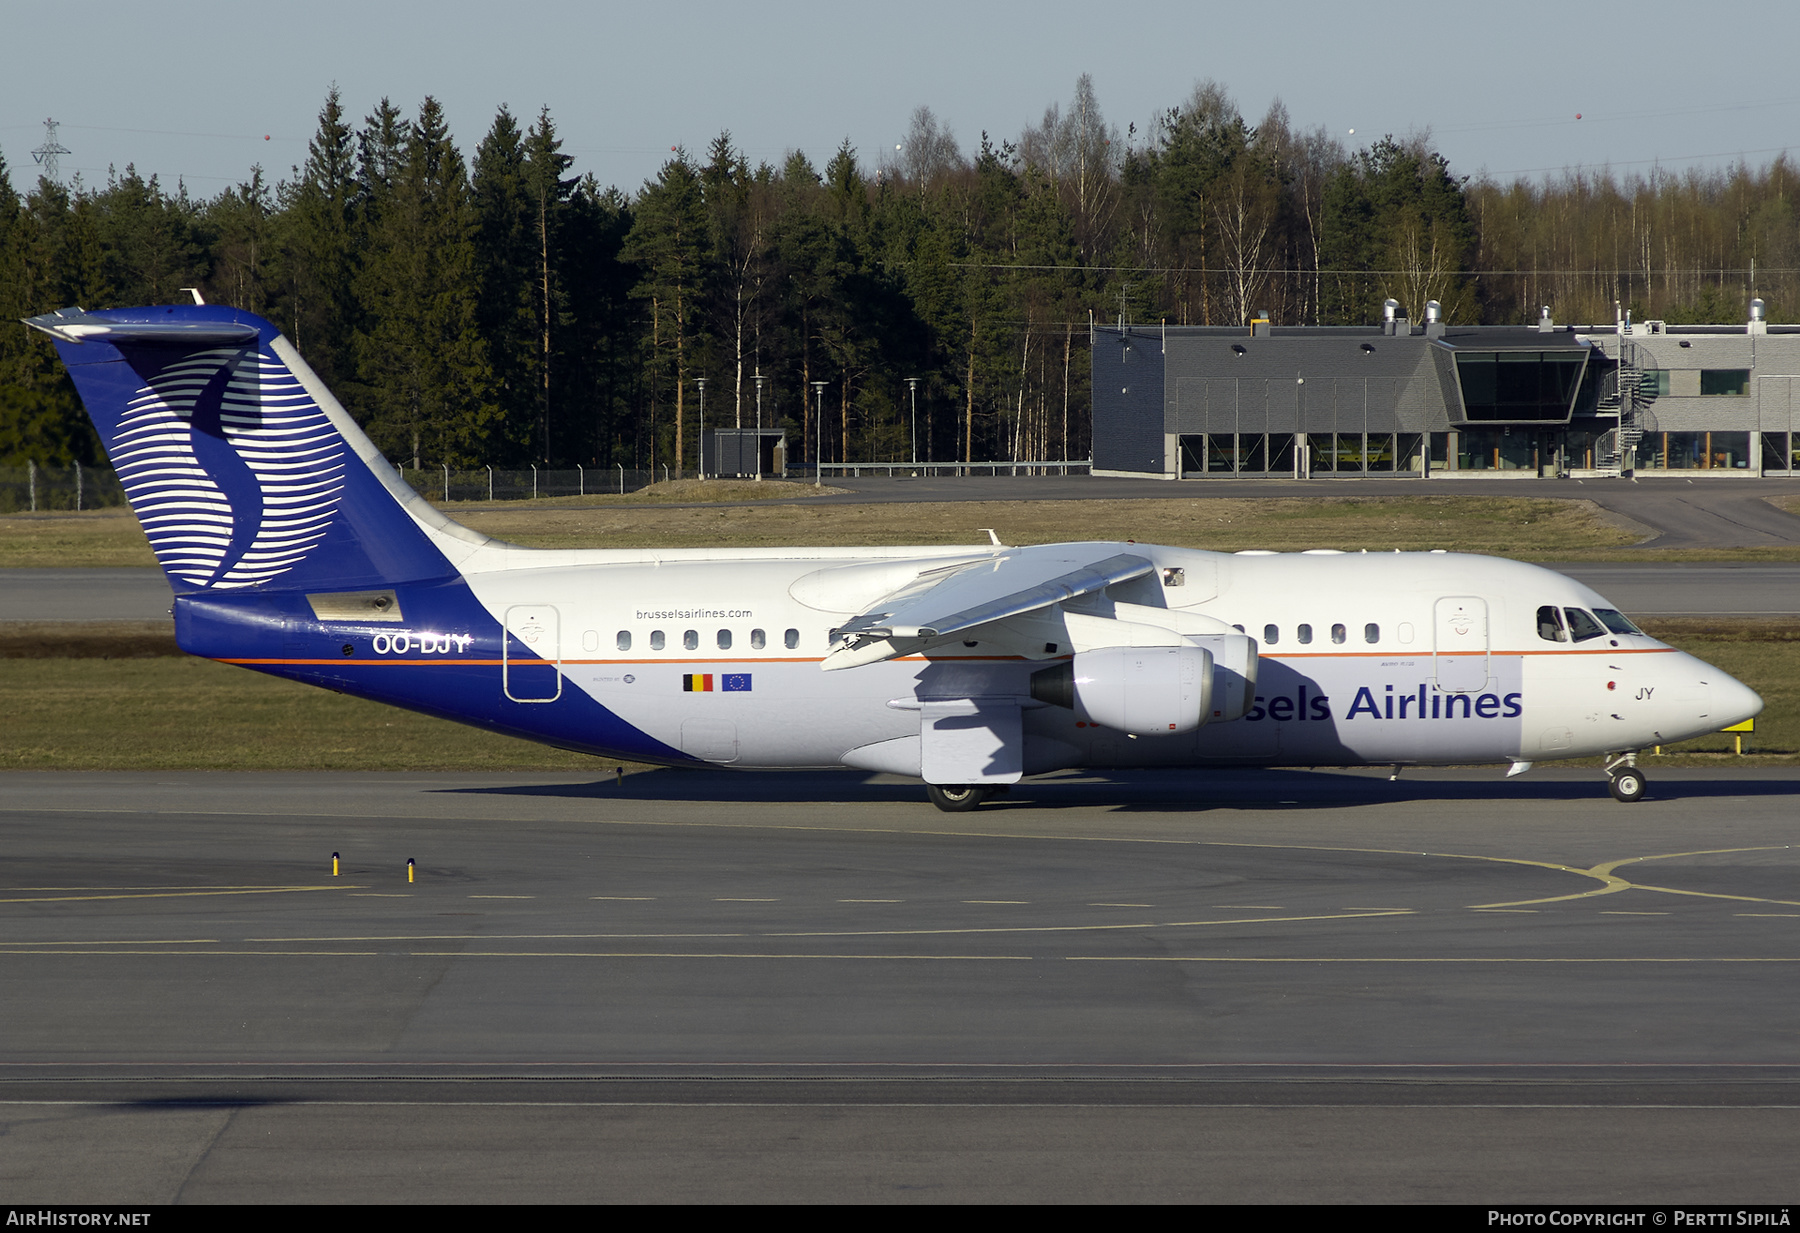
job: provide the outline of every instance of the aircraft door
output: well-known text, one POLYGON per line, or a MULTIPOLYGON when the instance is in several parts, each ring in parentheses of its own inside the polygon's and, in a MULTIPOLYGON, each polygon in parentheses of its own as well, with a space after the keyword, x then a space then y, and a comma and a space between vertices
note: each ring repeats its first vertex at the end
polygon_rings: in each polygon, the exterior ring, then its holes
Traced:
POLYGON ((525 703, 555 702, 561 695, 559 611, 552 605, 513 605, 505 611, 502 657, 503 692, 510 701, 525 703))
POLYGON ((1485 688, 1488 680, 1488 615, 1486 601, 1478 597, 1444 597, 1435 604, 1435 676, 1438 689, 1447 693, 1475 693, 1485 688))

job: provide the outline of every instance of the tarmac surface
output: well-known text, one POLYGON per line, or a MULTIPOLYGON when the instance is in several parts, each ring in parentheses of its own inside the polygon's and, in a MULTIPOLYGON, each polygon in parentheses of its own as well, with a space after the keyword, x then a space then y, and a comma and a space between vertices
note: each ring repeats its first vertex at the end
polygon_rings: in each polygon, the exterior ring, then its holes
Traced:
POLYGON ((1769 499, 1800 495, 1800 482, 1790 478, 1749 479, 1722 474, 1719 478, 1594 479, 1549 481, 1511 481, 1488 478, 1253 480, 1162 481, 1081 476, 850 477, 830 481, 850 494, 812 498, 817 502, 858 504, 885 501, 1140 499, 1466 495, 1589 500, 1612 513, 1642 525, 1646 538, 1637 547, 1703 549, 1800 545, 1800 517, 1775 507, 1769 499))
POLYGON ((0 774, 0 1190, 10 1202, 433 1201, 1175 1201, 1787 1203, 1800 1136, 1800 770, 1656 770, 1646 802, 1617 805, 1594 770, 1417 772, 1393 782, 1371 773, 1178 772, 1036 780, 969 816, 932 811, 915 785, 854 774, 774 775, 661 771, 625 779, 537 775, 0 774))
MULTIPOLYGON (((975 815, 937 814, 913 785, 876 777, 659 771, 630 777, 16 773, 0 775, 0 1193, 10 1202, 844 1201, 1788 1202, 1800 1143, 1800 770, 1657 770, 1648 801, 1619 806, 1596 771, 1408 773, 1173 773, 1032 781, 975 815)), ((1644 546, 1720 548, 1800 543, 1800 521, 1767 504, 1792 481, 1561 482, 1506 491, 1586 497, 1658 534, 1644 546)), ((1800 611, 1800 564, 1622 563, 1559 566, 1638 616, 1793 615, 1800 611)), ((1004 478, 843 481, 858 493, 825 501, 1433 493, 1466 489, 1408 481, 1192 484, 1004 478)), ((0 621, 166 620, 171 595, 159 570, 5 570, 0 621)))

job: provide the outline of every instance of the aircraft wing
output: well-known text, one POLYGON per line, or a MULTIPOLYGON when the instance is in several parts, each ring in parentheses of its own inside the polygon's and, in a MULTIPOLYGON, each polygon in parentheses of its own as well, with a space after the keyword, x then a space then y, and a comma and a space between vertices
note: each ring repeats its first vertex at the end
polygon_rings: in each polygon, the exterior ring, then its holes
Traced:
POLYGON ((821 665, 826 671, 846 668, 908 654, 982 626, 1104 590, 1108 586, 1151 573, 1156 567, 1147 557, 1119 551, 1116 543, 1046 545, 1009 549, 989 559, 955 565, 926 573, 839 626, 839 641, 821 665))

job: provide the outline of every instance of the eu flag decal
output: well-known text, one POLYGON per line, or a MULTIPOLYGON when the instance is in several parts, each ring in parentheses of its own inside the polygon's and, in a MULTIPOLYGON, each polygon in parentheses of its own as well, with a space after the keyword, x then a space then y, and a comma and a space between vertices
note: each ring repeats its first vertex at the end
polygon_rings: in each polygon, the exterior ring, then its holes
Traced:
POLYGON ((710 692, 714 690, 714 674, 683 674, 683 692, 710 692))
POLYGON ((747 673, 721 675, 721 689, 726 692, 748 692, 752 690, 752 675, 747 673))

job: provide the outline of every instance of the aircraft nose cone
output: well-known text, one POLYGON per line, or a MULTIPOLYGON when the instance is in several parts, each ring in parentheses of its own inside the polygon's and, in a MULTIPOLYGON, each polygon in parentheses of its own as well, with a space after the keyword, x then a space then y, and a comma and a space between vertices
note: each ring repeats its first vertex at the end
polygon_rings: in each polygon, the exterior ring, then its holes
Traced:
POLYGON ((1764 701, 1755 691, 1733 678, 1720 674, 1709 683, 1709 702, 1712 715, 1718 719, 1720 727, 1727 727, 1751 719, 1764 709, 1764 701))

